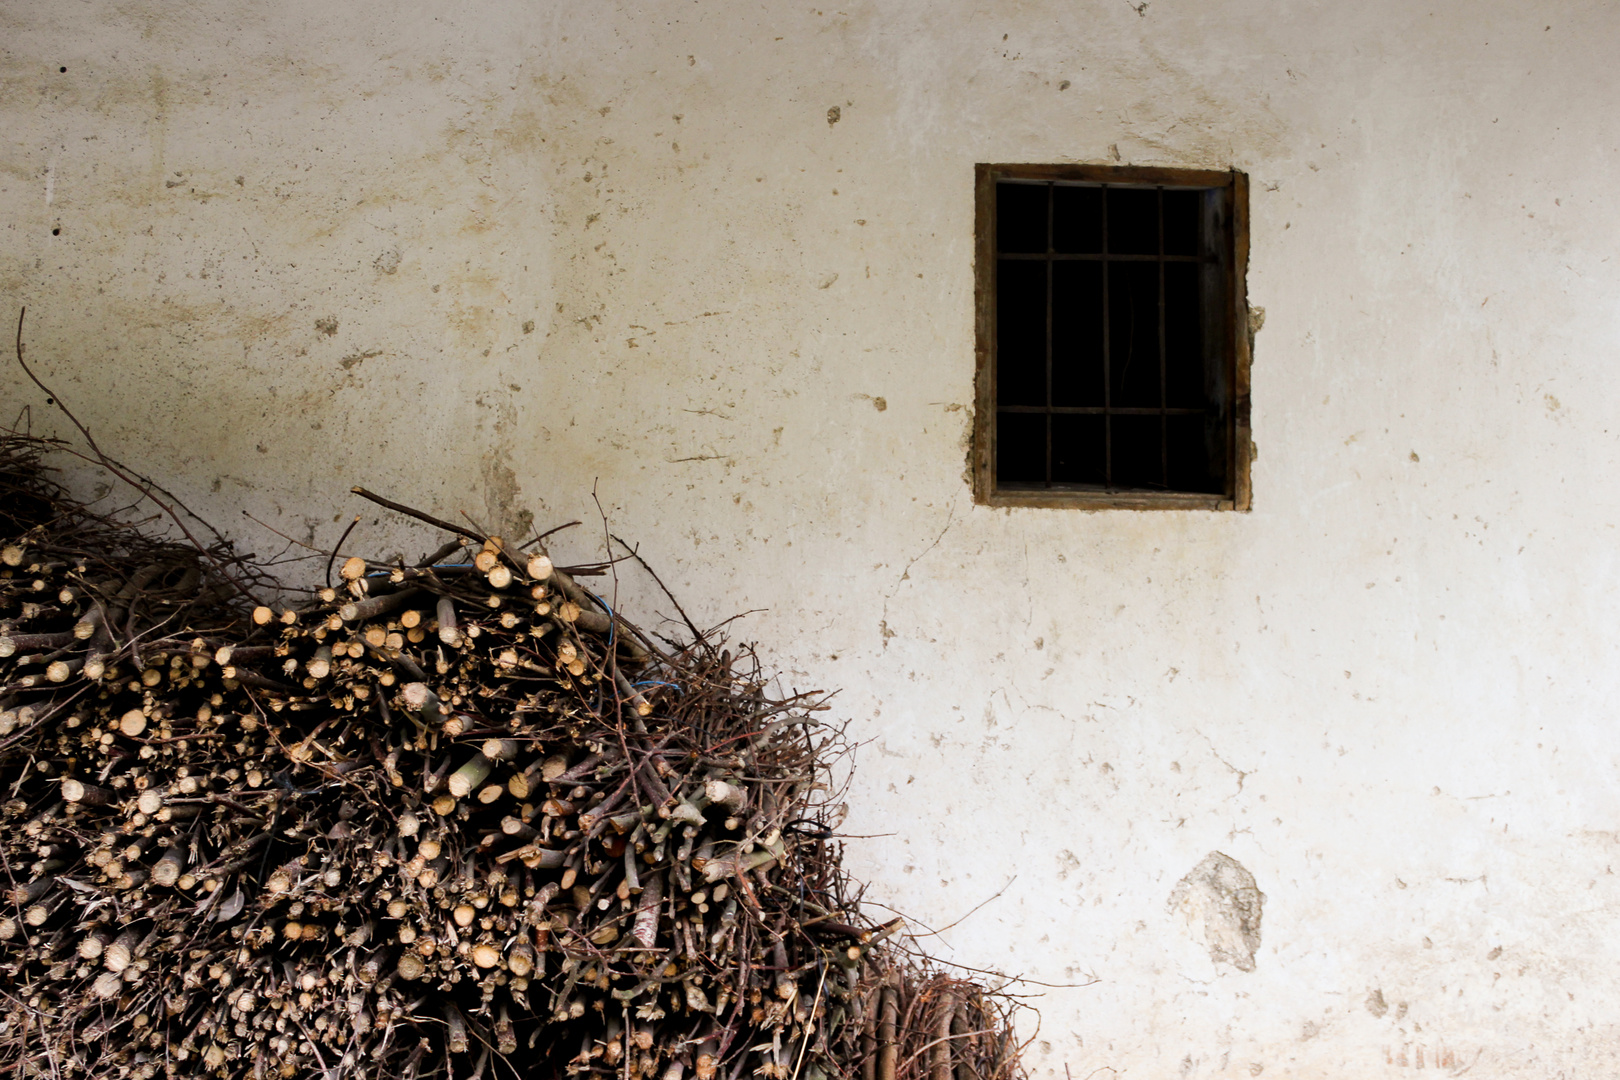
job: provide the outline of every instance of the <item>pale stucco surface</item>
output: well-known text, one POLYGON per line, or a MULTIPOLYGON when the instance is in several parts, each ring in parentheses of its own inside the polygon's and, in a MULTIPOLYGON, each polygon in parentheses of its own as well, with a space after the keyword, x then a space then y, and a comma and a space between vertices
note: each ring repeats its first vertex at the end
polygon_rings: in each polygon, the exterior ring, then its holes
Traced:
MULTIPOLYGON (((850 802, 851 862, 877 899, 937 926, 1006 891, 928 947, 952 960, 1085 988, 1045 989, 1031 1059, 1042 1077, 1404 1077, 1421 1068, 1489 1077, 1602 1077, 1620 1071, 1620 790, 1616 786, 1620 267, 1616 263, 1620 12, 1607 3, 1086 2, 485 4, 10 2, 0 12, 0 297, 28 307, 30 355, 100 437, 261 552, 281 543, 251 520, 329 545, 352 512, 351 483, 506 530, 585 519, 557 551, 581 559, 601 550, 592 493, 704 622, 732 616, 798 686, 830 686, 864 746, 850 802), (1253 178, 1250 300, 1267 311, 1254 362, 1253 513, 993 511, 972 505, 963 469, 972 398, 972 164, 980 161, 1111 161, 1243 169, 1253 178), (1253 971, 1210 960, 1216 930, 1243 956, 1253 909, 1177 889, 1202 864, 1265 894, 1253 971)), ((419 554, 429 535, 367 514, 364 546, 419 554)), ((7 369, 3 399, 49 431, 61 424, 7 369)), ((619 597, 647 619, 670 606, 628 572, 619 597)))

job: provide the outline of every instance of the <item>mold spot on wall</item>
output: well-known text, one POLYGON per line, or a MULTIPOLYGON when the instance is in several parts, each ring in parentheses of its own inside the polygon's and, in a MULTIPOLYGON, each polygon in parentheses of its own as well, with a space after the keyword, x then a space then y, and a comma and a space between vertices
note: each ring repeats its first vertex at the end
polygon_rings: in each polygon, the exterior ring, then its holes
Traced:
POLYGON ((391 248, 379 254, 374 263, 375 268, 385 275, 392 275, 396 273, 402 261, 401 253, 396 249, 391 248))
POLYGON ((1376 1018, 1381 1018, 1387 1013, 1389 1008, 1380 988, 1375 988, 1369 992, 1365 1000, 1365 1009, 1376 1018))
POLYGON ((834 105, 827 110, 827 121, 830 127, 838 123, 841 118, 841 107, 834 105))
POLYGON ((338 320, 332 316, 328 316, 315 320, 315 327, 318 332, 327 336, 335 336, 338 329, 338 320))
POLYGON ((1255 971, 1254 955, 1261 943, 1261 916, 1265 896, 1259 890, 1252 874, 1233 858, 1218 851, 1210 853, 1177 884, 1169 899, 1169 911, 1182 915, 1190 934, 1208 948, 1211 962, 1229 964, 1245 972, 1255 971))

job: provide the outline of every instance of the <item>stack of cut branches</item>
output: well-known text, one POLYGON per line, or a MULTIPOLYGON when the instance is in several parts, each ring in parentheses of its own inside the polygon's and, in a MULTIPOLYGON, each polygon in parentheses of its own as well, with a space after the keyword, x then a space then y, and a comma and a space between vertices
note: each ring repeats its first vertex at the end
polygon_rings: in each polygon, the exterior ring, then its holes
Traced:
POLYGON ((841 865, 826 766, 844 747, 815 696, 774 696, 751 651, 734 655, 695 630, 679 644, 642 632, 579 582, 603 567, 556 567, 539 541, 520 548, 361 493, 448 531, 447 543, 413 565, 349 557, 307 603, 257 604, 268 573, 228 547, 165 543, 91 512, 47 478, 41 439, 0 437, 0 994, 0 1068, 35 1076, 604 1076, 713 1079, 1014 1080, 1021 1075, 1006 999, 915 959, 895 941, 900 921, 868 921, 841 865))

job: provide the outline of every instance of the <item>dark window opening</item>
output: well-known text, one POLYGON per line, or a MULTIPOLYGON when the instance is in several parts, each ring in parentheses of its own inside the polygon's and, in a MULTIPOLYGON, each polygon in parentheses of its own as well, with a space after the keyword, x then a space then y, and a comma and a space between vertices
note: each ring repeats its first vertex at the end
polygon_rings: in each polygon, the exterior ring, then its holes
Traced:
POLYGON ((976 424, 975 485, 980 501, 1011 505, 1248 508, 1247 346, 1242 277, 1246 248, 1245 185, 1241 174, 1097 167, 981 166, 979 180, 979 297, 980 387, 976 424))

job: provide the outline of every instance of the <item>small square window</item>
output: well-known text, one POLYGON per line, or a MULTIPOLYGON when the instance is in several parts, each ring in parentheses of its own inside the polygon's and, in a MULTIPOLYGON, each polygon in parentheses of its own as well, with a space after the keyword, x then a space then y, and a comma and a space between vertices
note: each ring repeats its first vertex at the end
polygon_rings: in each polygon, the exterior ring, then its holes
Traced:
POLYGON ((1238 172, 1091 166, 979 165, 977 169, 977 398, 973 474, 976 501, 999 506, 1156 509, 1250 509, 1249 348, 1245 277, 1247 250, 1247 177, 1238 172))

